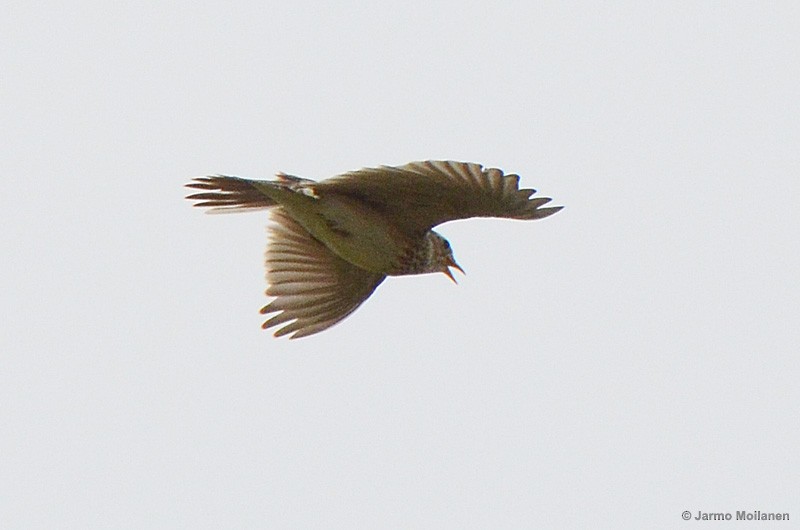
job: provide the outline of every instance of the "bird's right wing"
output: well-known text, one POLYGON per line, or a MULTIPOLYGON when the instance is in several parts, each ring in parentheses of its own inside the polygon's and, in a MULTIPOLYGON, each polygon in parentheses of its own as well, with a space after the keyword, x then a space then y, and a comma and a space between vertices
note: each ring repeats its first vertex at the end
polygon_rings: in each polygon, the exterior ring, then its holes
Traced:
POLYGON ((351 172, 311 185, 320 196, 329 193, 348 196, 383 213, 396 225, 408 233, 423 233, 438 224, 448 221, 473 217, 495 217, 515 219, 540 219, 556 213, 563 207, 542 207, 552 199, 545 197, 532 197, 536 189, 519 189, 519 176, 515 174, 506 175, 498 168, 484 168, 481 164, 449 161, 412 162, 400 167, 383 166, 351 172))
POLYGON ((360 306, 387 276, 364 270, 342 259, 313 237, 281 208, 277 207, 271 210, 270 240, 266 254, 266 274, 269 285, 265 293, 276 298, 261 310, 261 314, 278 313, 267 320, 262 327, 266 329, 291 322, 277 330, 274 335, 278 337, 292 333, 291 338, 303 337, 325 330, 345 318, 360 306))

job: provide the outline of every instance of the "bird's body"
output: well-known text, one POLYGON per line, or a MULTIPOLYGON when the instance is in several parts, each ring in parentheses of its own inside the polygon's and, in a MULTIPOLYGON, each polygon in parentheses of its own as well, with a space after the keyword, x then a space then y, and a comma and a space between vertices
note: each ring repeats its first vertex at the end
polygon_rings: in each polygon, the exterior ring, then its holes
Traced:
POLYGON ((218 211, 236 211, 271 208, 274 224, 266 258, 268 287, 267 294, 276 297, 261 313, 279 312, 263 324, 265 328, 295 321, 276 331, 275 336, 293 333, 292 338, 313 334, 333 325, 354 311, 387 276, 443 272, 453 279, 450 267, 461 269, 455 262, 448 242, 430 228, 442 222, 469 217, 504 217, 518 219, 539 219, 557 212, 561 207, 541 208, 550 198, 529 198, 536 190, 518 190, 518 175, 504 175, 499 169, 485 169, 479 164, 430 161, 407 164, 403 166, 360 170, 319 182, 279 173, 276 181, 259 181, 223 176, 201 177, 186 186, 204 191, 186 197, 198 201, 197 206, 211 207, 218 211))
POLYGON ((260 191, 274 200, 299 224, 312 236, 323 243, 338 256, 359 267, 369 271, 390 274, 403 274, 401 260, 406 248, 417 245, 419 241, 412 241, 407 235, 396 229, 384 215, 363 203, 346 196, 334 194, 316 195, 311 186, 295 189, 288 189, 268 182, 257 185, 260 191))

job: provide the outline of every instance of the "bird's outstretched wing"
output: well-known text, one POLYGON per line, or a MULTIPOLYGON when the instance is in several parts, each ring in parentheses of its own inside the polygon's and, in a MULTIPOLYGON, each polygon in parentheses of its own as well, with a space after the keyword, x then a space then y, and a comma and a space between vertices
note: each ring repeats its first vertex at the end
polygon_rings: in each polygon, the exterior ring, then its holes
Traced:
POLYGON ((288 323, 273 334, 277 337, 293 333, 290 338, 297 338, 317 333, 334 325, 356 310, 387 276, 361 269, 339 257, 314 238, 281 208, 277 207, 271 210, 270 240, 266 254, 266 274, 269 285, 265 293, 276 298, 261 310, 262 314, 278 313, 262 324, 264 329, 288 323))
POLYGON ((519 189, 519 176, 515 174, 504 175, 501 169, 485 168, 481 164, 449 161, 427 161, 410 163, 399 167, 384 166, 349 172, 312 185, 318 194, 333 193, 345 195, 361 201, 384 213, 402 229, 410 233, 421 233, 443 222, 473 217, 495 217, 517 219, 540 219, 556 213, 563 207, 541 207, 552 199, 545 197, 530 198, 537 191, 533 189, 519 189))

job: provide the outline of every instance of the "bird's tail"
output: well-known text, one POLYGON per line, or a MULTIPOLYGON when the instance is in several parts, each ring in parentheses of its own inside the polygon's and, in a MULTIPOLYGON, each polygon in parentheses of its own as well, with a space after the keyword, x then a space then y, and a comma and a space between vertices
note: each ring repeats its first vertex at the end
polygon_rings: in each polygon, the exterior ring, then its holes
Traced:
POLYGON ((254 185, 255 181, 230 176, 217 175, 213 176, 196 177, 185 187, 204 191, 186 196, 187 199, 197 201, 193 206, 210 208, 209 212, 220 213, 244 211, 267 208, 276 205, 275 201, 264 194, 254 185))

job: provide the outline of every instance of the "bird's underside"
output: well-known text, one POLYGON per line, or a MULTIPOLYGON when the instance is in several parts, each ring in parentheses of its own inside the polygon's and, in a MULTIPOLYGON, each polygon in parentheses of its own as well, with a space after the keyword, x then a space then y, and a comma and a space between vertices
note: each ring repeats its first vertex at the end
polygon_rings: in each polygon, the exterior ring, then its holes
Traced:
POLYGON ((351 172, 318 182, 280 173, 275 181, 258 181, 226 176, 198 177, 186 186, 200 191, 186 197, 214 212, 232 212, 271 208, 270 238, 266 254, 267 294, 276 298, 260 311, 264 314, 276 313, 263 324, 264 329, 281 325, 274 335, 296 338, 320 332, 345 318, 367 299, 387 275, 443 272, 452 277, 448 267, 457 267, 448 243, 431 229, 442 222, 473 217, 495 217, 526 220, 543 218, 558 212, 562 207, 542 207, 552 199, 544 197, 531 198, 535 190, 518 188, 519 176, 472 163, 428 161, 411 163, 400 167, 382 167, 351 172))

